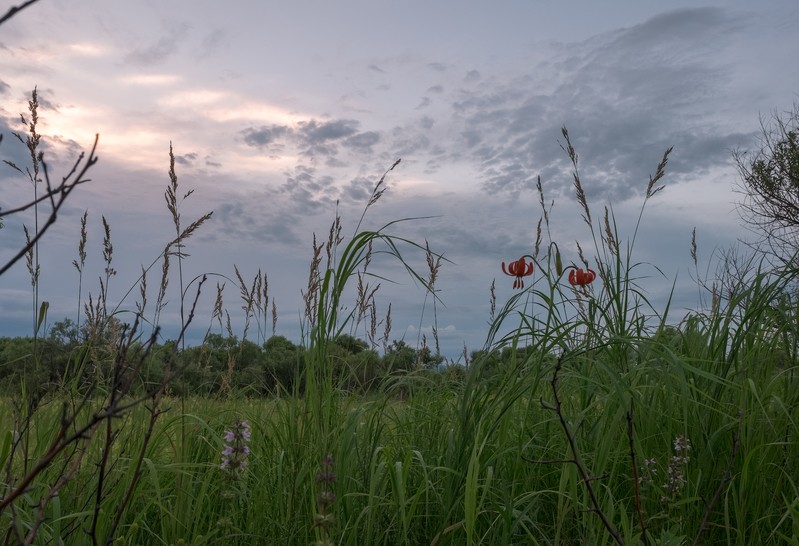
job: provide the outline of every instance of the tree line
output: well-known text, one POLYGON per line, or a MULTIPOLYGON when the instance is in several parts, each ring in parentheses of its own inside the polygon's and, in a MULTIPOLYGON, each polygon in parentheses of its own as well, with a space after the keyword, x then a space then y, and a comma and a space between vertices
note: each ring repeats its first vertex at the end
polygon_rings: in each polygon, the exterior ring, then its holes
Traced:
MULTIPOLYGON (((282 336, 274 335, 260 345, 246 339, 210 333, 201 345, 182 348, 174 341, 165 341, 149 347, 136 374, 142 388, 160 383, 169 365, 176 372, 170 383, 172 394, 214 396, 236 393, 255 396, 290 394, 302 391, 302 379, 305 366, 306 348, 282 336)), ((34 385, 42 393, 54 391, 67 382, 74 382, 77 375, 85 385, 110 383, 115 364, 117 342, 125 327, 106 329, 103 336, 91 338, 80 332, 71 318, 53 324, 44 337, 0 337, 0 394, 17 394, 22 385, 34 385)), ((458 364, 447 365, 443 356, 435 354, 429 347, 414 348, 402 340, 394 340, 382 355, 371 348, 366 341, 344 334, 332 339, 328 350, 336 381, 342 390, 363 393, 379 388, 386 380, 418 371, 426 371, 434 375, 451 368, 464 368, 458 364)), ((135 342, 125 350, 132 352, 143 350, 143 344, 135 342)), ((448 375, 463 375, 458 370, 452 369, 448 375)))

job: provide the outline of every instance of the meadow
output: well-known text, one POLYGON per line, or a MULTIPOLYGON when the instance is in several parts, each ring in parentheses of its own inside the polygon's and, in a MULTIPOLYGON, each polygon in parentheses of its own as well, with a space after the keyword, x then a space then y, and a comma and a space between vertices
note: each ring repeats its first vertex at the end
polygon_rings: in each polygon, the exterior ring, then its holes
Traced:
MULTIPOLYGON (((621 234, 608 207, 596 218, 583 191, 576 153, 564 128, 563 145, 573 167, 575 193, 594 247, 567 257, 549 234, 549 211, 539 182, 541 217, 529 254, 505 266, 519 289, 511 299, 492 306, 485 347, 467 362, 380 368, 365 389, 358 360, 342 358, 334 343, 369 313, 369 292, 361 286, 373 257, 391 261, 428 289, 431 303, 436 301, 435 276, 443 256, 426 245, 391 235, 395 222, 373 231, 357 228, 352 238, 341 237, 341 218, 334 219, 327 242, 314 244, 305 303, 303 346, 287 379, 258 394, 229 383, 203 396, 179 385, 191 368, 180 339, 160 346, 157 327, 164 295, 147 307, 146 274, 128 324, 102 291, 100 301, 85 301, 84 325, 59 374, 43 373, 46 307, 35 292, 39 258, 34 237, 21 254, 32 276, 35 323, 29 353, 14 356, 16 388, 0 401, 0 522, 4 544, 78 545, 333 544, 343 545, 608 544, 678 545, 697 544, 799 544, 799 391, 796 387, 798 319, 794 269, 753 266, 741 273, 701 285, 711 304, 680 319, 652 306, 637 282, 642 266, 634 257, 637 229, 621 234), (415 271, 406 256, 425 256, 430 271, 415 271)), ((183 335, 196 311, 180 270, 184 242, 210 218, 210 213, 186 224, 181 221, 178 179, 173 158, 166 195, 176 232, 162 253, 160 288, 171 278, 187 295, 179 304, 183 335)), ((40 182, 33 94, 28 137, 32 165, 23 171, 48 195, 59 187, 40 182)), ((644 221, 646 203, 662 190, 670 149, 647 183, 638 222, 644 221)), ((227 351, 223 369, 232 378, 242 361, 247 331, 227 351)), ((238 275, 243 295, 255 323, 268 304, 238 275)), ((381 198, 385 176, 377 182, 364 214, 381 198)), ((76 186, 91 163, 92 154, 76 163, 76 186)), ((110 238, 105 280, 112 276, 110 238)), ((79 254, 74 264, 80 274, 85 256, 79 254)))

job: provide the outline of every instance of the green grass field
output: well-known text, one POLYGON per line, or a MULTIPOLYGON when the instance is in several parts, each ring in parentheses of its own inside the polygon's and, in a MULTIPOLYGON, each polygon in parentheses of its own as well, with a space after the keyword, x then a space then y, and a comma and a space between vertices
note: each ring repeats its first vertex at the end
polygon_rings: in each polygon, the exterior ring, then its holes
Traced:
MULTIPOLYGON (((387 370, 365 391, 352 388, 331 343, 356 321, 364 300, 347 305, 345 288, 364 274, 373 252, 382 251, 434 294, 433 284, 441 256, 426 246, 391 236, 392 223, 377 231, 358 230, 352 239, 341 239, 336 217, 327 246, 315 244, 306 302, 304 348, 290 387, 259 397, 225 383, 215 396, 196 396, 181 388, 180 338, 153 372, 153 341, 136 322, 123 330, 106 297, 87 308, 86 333, 57 382, 44 389, 36 382, 44 366, 35 331, 30 353, 14 357, 18 388, 0 401, 0 525, 4 544, 71 545, 323 545, 493 545, 516 544, 578 545, 799 544, 799 391, 796 378, 799 325, 794 269, 751 270, 712 296, 709 308, 675 321, 666 309, 654 309, 635 281, 642 266, 633 260, 637 228, 623 237, 606 207, 604 219, 593 219, 580 182, 575 153, 564 129, 565 147, 573 163, 576 192, 593 245, 592 258, 564 255, 539 224, 537 240, 511 271, 526 287, 492 312, 486 345, 465 368, 387 370), (407 253, 425 255, 431 272, 426 277, 408 267, 407 253)), ((175 239, 164 249, 162 288, 170 274, 184 288, 180 253, 186 240, 210 215, 181 226, 174 160, 166 200, 175 222, 175 239)), ((668 152, 649 183, 641 210, 660 189, 668 152)), ((253 317, 261 304, 238 275, 253 317)), ((233 375, 242 347, 231 346, 226 366, 233 375)), ((193 314, 190 292, 180 304, 186 327, 193 314)), ((106 288, 111 274, 111 241, 106 242, 106 288)), ((382 195, 380 180, 366 209, 382 195)), ((157 324, 163 296, 160 292, 152 324, 157 324)), ((29 268, 40 259, 30 247, 29 268)))

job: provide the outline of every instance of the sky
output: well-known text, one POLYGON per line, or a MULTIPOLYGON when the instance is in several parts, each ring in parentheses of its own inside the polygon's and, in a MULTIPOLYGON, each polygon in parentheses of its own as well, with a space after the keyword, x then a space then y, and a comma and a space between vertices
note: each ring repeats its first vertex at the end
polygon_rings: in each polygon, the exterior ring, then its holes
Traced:
MULTIPOLYGON (((207 330, 221 331, 211 320, 217 284, 225 283, 224 302, 237 336, 244 323, 234 266, 249 283, 260 269, 279 312, 276 333, 298 342, 314 234, 323 242, 338 212, 346 242, 352 235, 376 182, 399 158, 402 162, 385 177, 385 193, 368 210, 361 228, 377 229, 394 220, 413 218, 388 229, 445 256, 436 281, 437 305, 390 256, 376 254, 369 270, 385 279, 370 279, 380 322, 391 302, 391 337, 415 345, 436 326, 443 354, 451 358, 484 346, 493 280, 499 307, 515 292, 499 265, 532 252, 541 207, 535 185, 539 176, 550 214, 550 234, 568 263, 579 263, 575 246, 580 243, 590 261, 598 256, 575 195, 561 128, 566 126, 579 158, 580 174, 595 224, 607 206, 613 211, 623 243, 631 239, 649 180, 666 149, 673 146, 661 192, 648 201, 632 252, 641 284, 657 308, 673 293, 672 319, 703 304, 695 279, 713 274, 713 256, 750 236, 736 211, 738 177, 731 151, 756 149, 762 120, 791 108, 798 94, 799 6, 794 0, 708 2, 503 0, 234 2, 174 1, 41 0, 0 27, 0 158, 27 166, 26 151, 11 133, 25 131, 20 119, 34 86, 39 91, 39 131, 49 171, 59 180, 99 133, 98 162, 90 171, 91 180, 74 191, 41 244, 39 299, 50 302, 48 322, 78 317, 79 278, 75 266, 82 214, 88 210, 87 260, 80 294, 96 298, 103 273, 103 216, 110 226, 115 274, 108 284, 109 301, 128 321, 139 297, 138 276, 148 267, 149 302, 154 301, 160 277, 160 253, 176 232, 163 196, 169 182, 169 146, 173 146, 180 196, 195 190, 179 204, 183 226, 211 210, 214 216, 185 243, 184 282, 209 273, 188 340, 199 343, 207 330), (695 269, 689 250, 694 227, 700 265, 695 269)), ((23 261, 0 278, 0 336, 30 335, 33 323, 31 280, 23 261)), ((0 207, 7 209, 33 197, 31 182, 0 164, 0 207)), ((22 224, 33 226, 31 214, 8 217, 0 234, 0 254, 5 262, 24 241, 22 224)), ((179 287, 174 263, 161 321, 165 338, 174 337, 179 320, 179 287)), ((404 247, 403 256, 426 277, 425 256, 413 247, 404 247)), ((19 2, 1 2, 0 14, 19 2)))

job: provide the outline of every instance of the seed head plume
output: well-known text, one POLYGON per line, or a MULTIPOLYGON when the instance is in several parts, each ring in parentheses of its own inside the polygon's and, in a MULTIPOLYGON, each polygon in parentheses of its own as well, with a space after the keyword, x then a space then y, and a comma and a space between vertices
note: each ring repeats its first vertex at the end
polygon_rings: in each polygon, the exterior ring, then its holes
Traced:
POLYGON ((278 318, 278 314, 275 299, 274 301, 274 297, 272 300, 272 335, 274 336, 276 331, 276 327, 278 318))
POLYGON ((618 244, 614 236, 614 233, 610 223, 609 216, 609 211, 607 205, 604 208, 604 221, 605 235, 608 247, 612 255, 618 257, 619 250, 618 248, 618 244))
POLYGON ((669 147, 664 153, 661 161, 658 165, 654 177, 651 176, 647 187, 646 196, 647 200, 666 187, 662 185, 656 188, 655 185, 665 174, 665 170, 668 160, 668 158, 673 148, 674 147, 669 147))
POLYGON ((140 285, 140 302, 137 302, 136 305, 139 315, 142 315, 146 306, 147 300, 147 287, 146 276, 147 270, 142 266, 142 271, 140 285))
POLYGON ((335 251, 344 239, 341 235, 342 228, 340 215, 337 213, 335 218, 330 228, 328 240, 325 246, 327 261, 326 263, 328 268, 334 267, 335 261, 335 251))
POLYGON ((373 189, 372 193, 368 202, 362 213, 362 214, 356 227, 356 234, 360 229, 360 227, 368 209, 378 201, 383 194, 388 188, 384 185, 386 177, 401 161, 401 159, 397 159, 391 167, 385 171, 373 189))
POLYGON ((308 282, 306 290, 301 292, 305 305, 305 315, 311 328, 315 327, 318 307, 319 291, 321 287, 320 268, 322 258, 321 253, 325 245, 317 243, 315 234, 314 233, 312 247, 312 259, 310 264, 308 282))
POLYGON ((497 298, 496 296, 495 283, 495 279, 493 279, 490 288, 490 322, 493 323, 495 319, 497 298))
POLYGON ((386 315, 384 322, 384 330, 382 338, 382 342, 384 353, 384 355, 387 351, 390 335, 392 325, 391 312, 391 303, 389 303, 386 315))
MULTIPOLYGON (((539 195, 539 203, 542 209, 543 213, 543 219, 545 220, 547 227, 549 224, 549 220, 547 207, 545 205, 545 201, 541 181, 540 174, 537 178, 536 188, 539 195)), ((539 225, 540 228, 540 222, 539 225)))
POLYGON ((580 179, 578 167, 578 156, 570 141, 568 130, 564 126, 561 131, 565 141, 565 146, 561 143, 561 147, 566 153, 573 165, 573 175, 574 185, 578 202, 582 207, 584 212, 583 217, 584 221, 590 226, 592 226, 591 216, 585 193, 580 179))
POLYGON ((694 227, 692 231, 691 240, 690 255, 694 263, 695 267, 697 266, 697 255, 696 232, 696 227, 694 227))
POLYGON ((87 255, 86 251, 87 233, 87 228, 86 230, 88 212, 86 209, 81 219, 81 225, 80 238, 78 248, 78 260, 73 260, 73 264, 79 274, 82 274, 87 255))
POLYGON ((541 226, 543 218, 539 218, 536 231, 536 237, 534 249, 534 253, 533 255, 536 260, 539 256, 541 241, 542 243, 542 231, 541 226))
POLYGON ((31 243, 31 237, 27 226, 23 225, 23 229, 28 249, 26 253, 26 264, 31 280, 32 287, 35 287, 38 281, 40 270, 39 266, 35 265, 34 252, 34 247, 31 243))

